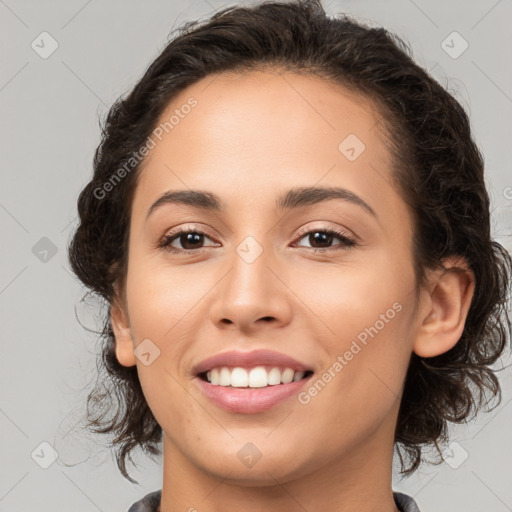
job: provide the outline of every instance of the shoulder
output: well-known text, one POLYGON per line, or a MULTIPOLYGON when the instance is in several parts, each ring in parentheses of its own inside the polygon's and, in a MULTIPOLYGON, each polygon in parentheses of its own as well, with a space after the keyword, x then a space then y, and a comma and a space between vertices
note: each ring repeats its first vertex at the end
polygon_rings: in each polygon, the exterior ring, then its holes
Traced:
POLYGON ((148 494, 138 501, 132 504, 128 511, 129 512, 156 512, 158 507, 160 503, 161 495, 161 490, 157 490, 148 494))
POLYGON ((413 498, 405 494, 398 492, 393 492, 393 496, 396 504, 398 508, 399 508, 401 512, 420 512, 417 504, 413 498))

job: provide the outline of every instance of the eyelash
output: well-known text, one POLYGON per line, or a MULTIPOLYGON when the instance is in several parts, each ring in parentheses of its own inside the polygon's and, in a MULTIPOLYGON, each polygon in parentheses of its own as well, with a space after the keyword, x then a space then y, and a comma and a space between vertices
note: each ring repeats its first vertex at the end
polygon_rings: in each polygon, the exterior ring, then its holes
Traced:
MULTIPOLYGON (((165 235, 158 244, 156 247, 173 253, 191 253, 201 251, 207 248, 189 249, 179 249, 170 246, 171 243, 182 235, 191 233, 196 234, 203 235, 210 238, 207 233, 199 229, 185 229, 187 228, 165 235)), ((350 249, 359 245, 356 241, 349 237, 343 232, 322 227, 303 232, 299 234, 299 240, 310 234, 317 233, 324 233, 330 235, 334 235, 340 239, 342 243, 340 246, 344 246, 346 249, 350 249)), ((323 253, 332 251, 338 249, 335 247, 329 247, 327 248, 308 248, 315 253, 323 253)))

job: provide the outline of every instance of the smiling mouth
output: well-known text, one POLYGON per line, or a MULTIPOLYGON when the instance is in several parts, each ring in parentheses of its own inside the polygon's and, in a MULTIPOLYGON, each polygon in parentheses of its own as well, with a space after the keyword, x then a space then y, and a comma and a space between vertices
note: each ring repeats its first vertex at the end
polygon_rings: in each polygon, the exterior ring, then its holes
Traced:
POLYGON ((295 371, 291 368, 282 367, 258 366, 251 368, 221 366, 198 374, 200 379, 212 385, 231 388, 245 388, 249 389, 283 385, 309 378, 314 372, 310 370, 302 371, 295 371))

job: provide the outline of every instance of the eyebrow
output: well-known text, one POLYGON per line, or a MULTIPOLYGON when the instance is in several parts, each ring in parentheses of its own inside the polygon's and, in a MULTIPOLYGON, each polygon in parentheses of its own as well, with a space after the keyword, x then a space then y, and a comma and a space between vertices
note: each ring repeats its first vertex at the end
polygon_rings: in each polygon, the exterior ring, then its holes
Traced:
MULTIPOLYGON (((378 217, 374 209, 359 196, 347 189, 339 187, 308 187, 304 188, 293 188, 276 199, 276 210, 287 210, 320 203, 327 200, 338 199, 346 201, 361 207, 377 219, 378 217)), ((167 191, 154 202, 148 210, 146 216, 146 220, 158 208, 165 204, 182 204, 211 211, 224 211, 223 204, 219 197, 212 193, 199 190, 178 190, 176 191, 167 191)))

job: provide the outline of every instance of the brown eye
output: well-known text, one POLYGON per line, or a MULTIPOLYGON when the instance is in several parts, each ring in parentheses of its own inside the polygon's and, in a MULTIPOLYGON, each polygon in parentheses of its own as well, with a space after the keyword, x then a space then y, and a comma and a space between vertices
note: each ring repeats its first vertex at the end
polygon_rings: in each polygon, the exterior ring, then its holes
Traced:
POLYGON ((159 245, 160 248, 164 248, 172 252, 186 252, 201 249, 205 238, 209 238, 204 232, 196 230, 182 230, 180 231, 166 235, 162 240, 159 245), (176 243, 181 245, 180 247, 176 247, 176 243))
MULTIPOLYGON (((343 233, 335 230, 319 229, 313 229, 301 235, 301 239, 306 238, 309 243, 311 248, 315 251, 324 252, 330 250, 336 250, 336 247, 331 245, 334 239, 338 239, 342 243, 337 245, 348 248, 357 245, 355 241, 343 233)), ((306 245, 301 247, 307 247, 306 245)))

